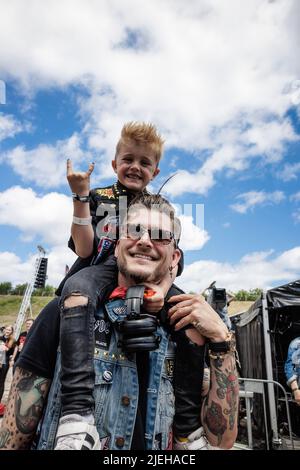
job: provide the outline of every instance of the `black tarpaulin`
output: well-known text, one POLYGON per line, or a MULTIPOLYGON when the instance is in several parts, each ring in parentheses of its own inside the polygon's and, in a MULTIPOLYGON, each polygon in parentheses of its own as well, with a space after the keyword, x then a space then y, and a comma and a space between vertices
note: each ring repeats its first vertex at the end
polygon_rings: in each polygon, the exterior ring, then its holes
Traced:
POLYGON ((268 291, 267 294, 268 306, 270 307, 277 308, 295 306, 300 306, 300 280, 299 280, 277 287, 268 291))

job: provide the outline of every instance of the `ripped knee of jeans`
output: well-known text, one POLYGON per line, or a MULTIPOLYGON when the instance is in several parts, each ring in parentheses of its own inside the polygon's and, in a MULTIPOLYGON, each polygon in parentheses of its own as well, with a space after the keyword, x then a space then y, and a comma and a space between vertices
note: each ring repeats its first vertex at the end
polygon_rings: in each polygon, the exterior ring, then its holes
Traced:
POLYGON ((82 294, 78 292, 75 292, 66 297, 63 303, 63 308, 67 309, 79 306, 86 306, 88 303, 88 297, 83 295, 82 294))

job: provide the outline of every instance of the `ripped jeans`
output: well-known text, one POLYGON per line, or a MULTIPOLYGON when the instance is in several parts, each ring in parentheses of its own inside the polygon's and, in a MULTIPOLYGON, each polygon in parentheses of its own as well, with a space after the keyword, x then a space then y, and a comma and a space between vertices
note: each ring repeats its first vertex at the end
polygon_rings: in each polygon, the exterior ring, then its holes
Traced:
POLYGON ((117 285, 117 271, 116 258, 112 255, 99 265, 93 265, 83 269, 72 276, 66 281, 61 294, 60 307, 61 312, 60 335, 61 359, 61 393, 62 415, 76 413, 84 415, 94 412, 94 366, 93 362, 94 352, 94 317, 98 306, 117 285), (87 297, 88 301, 87 305, 77 306, 69 308, 64 307, 64 301, 74 293, 87 297))

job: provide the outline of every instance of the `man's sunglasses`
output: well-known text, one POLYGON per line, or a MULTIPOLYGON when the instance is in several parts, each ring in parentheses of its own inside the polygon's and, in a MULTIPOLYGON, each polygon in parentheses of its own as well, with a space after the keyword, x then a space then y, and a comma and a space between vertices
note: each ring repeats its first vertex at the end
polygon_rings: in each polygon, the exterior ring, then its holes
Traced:
POLYGON ((176 246, 176 241, 173 233, 169 231, 153 227, 148 229, 140 224, 129 224, 122 226, 122 236, 134 240, 139 240, 146 232, 153 243, 156 245, 168 245, 174 240, 176 246))

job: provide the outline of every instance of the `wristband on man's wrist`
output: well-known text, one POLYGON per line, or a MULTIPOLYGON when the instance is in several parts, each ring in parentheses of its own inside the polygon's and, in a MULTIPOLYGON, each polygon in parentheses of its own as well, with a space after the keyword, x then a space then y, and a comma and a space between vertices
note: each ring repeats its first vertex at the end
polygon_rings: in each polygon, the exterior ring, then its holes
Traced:
POLYGON ((226 341, 223 342, 219 342, 215 343, 211 341, 208 342, 209 352, 209 357, 213 359, 218 359, 225 358, 225 356, 229 353, 235 353, 236 355, 236 351, 235 336, 233 332, 229 332, 226 341))
POLYGON ((73 223, 77 225, 84 225, 86 226, 91 224, 92 222, 92 217, 90 216, 86 218, 81 218, 74 216, 73 217, 73 223))
POLYGON ((208 343, 210 352, 221 353, 225 353, 235 349, 235 338, 233 333, 232 332, 228 332, 227 337, 225 341, 219 342, 215 342, 209 341, 208 343))

